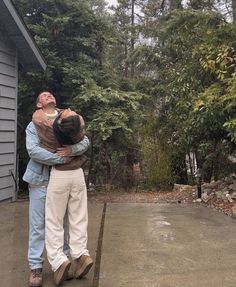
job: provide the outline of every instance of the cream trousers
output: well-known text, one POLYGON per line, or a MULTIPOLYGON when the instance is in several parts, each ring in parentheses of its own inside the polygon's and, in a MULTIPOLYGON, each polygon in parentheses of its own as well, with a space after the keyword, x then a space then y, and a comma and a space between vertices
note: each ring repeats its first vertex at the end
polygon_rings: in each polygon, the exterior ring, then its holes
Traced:
POLYGON ((53 168, 51 172, 46 199, 45 221, 46 227, 46 247, 48 260, 51 265, 54 272, 60 267, 63 262, 67 260, 67 256, 63 253, 64 237, 63 221, 66 211, 68 212, 69 230, 69 239, 70 253, 73 260, 78 258, 82 255, 89 255, 87 248, 87 227, 88 223, 87 200, 87 191, 83 171, 81 168, 74 170, 67 170, 63 171, 53 168))

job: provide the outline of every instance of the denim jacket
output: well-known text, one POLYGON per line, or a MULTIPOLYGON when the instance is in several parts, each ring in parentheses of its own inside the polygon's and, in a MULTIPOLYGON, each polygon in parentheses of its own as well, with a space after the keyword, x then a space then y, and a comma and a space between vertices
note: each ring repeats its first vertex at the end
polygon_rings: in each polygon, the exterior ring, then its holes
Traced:
MULTIPOLYGON (((61 157, 54 153, 52 153, 43 148, 40 147, 40 140, 37 133, 35 126, 31 121, 26 128, 26 146, 30 159, 23 177, 23 180, 30 184, 37 185, 47 185, 49 180, 49 167, 57 164, 61 164, 65 163, 65 159, 61 157)), ((72 148, 72 155, 74 156, 83 154, 87 150, 89 146, 89 139, 85 136, 83 140, 76 144, 71 146, 72 148)))

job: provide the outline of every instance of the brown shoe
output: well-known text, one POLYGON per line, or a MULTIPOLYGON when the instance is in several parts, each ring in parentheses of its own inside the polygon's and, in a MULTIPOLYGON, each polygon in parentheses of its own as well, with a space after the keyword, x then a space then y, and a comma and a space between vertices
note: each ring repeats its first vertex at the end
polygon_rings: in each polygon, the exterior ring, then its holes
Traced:
POLYGON ((31 270, 29 280, 29 286, 32 287, 41 287, 42 285, 42 269, 40 268, 36 269, 31 270))
POLYGON ((69 280, 67 281, 74 279, 74 275, 72 270, 71 269, 67 271, 66 278, 65 280, 69 280))
POLYGON ((87 255, 83 255, 79 258, 74 261, 76 262, 75 273, 74 277, 77 279, 81 278, 87 274, 91 268, 93 264, 93 261, 91 257, 87 255))
POLYGON ((71 265, 71 262, 68 260, 66 260, 54 273, 54 282, 56 286, 59 286, 60 285, 65 281, 67 277, 68 271, 71 265))

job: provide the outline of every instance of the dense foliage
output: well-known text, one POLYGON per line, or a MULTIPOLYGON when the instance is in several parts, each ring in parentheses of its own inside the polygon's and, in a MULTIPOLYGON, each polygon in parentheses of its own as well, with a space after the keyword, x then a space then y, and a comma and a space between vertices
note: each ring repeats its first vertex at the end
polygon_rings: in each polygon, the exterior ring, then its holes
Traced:
MULTIPOLYGON (((16 4, 42 52, 48 65, 46 73, 36 74, 20 74, 19 105, 19 134, 21 139, 34 107, 35 96, 43 89, 53 91, 60 106, 71 106, 83 115, 87 124, 87 131, 91 141, 90 160, 86 170, 88 183, 99 185, 131 187, 141 182, 148 186, 167 188, 176 182, 183 183, 194 182, 195 166, 190 165, 190 170, 187 170, 186 159, 193 155, 205 181, 219 178, 234 170, 234 165, 228 158, 235 152, 236 134, 236 114, 235 110, 236 98, 236 46, 235 42, 236 28, 234 21, 235 1, 200 1, 126 0, 119 0, 117 7, 112 7, 112 12, 104 8, 106 3, 102 0, 93 1, 63 0, 52 1, 42 0, 17 0, 16 4), (227 12, 225 7, 231 7, 227 12)), ((23 151, 24 142, 19 139, 19 149, 21 153, 21 170, 23 171, 28 158, 23 151)))

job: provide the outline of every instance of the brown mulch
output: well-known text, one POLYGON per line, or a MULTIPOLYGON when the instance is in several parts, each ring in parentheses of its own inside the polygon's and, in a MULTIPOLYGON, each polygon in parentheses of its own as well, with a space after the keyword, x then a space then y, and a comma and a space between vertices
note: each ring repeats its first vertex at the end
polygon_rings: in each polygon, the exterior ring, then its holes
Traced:
POLYGON ((201 203, 211 208, 217 209, 218 211, 222 212, 227 215, 232 216, 232 207, 236 204, 234 203, 225 202, 222 200, 218 199, 215 196, 206 203, 201 203))
POLYGON ((91 190, 88 194, 88 199, 90 202, 101 203, 179 203, 177 204, 186 203, 192 203, 198 205, 202 205, 211 208, 215 209, 227 215, 232 216, 232 212, 231 209, 234 204, 232 203, 224 202, 223 200, 217 199, 214 195, 207 203, 201 202, 196 202, 197 198, 197 192, 187 191, 177 191, 163 192, 159 191, 153 192, 136 192, 130 191, 132 192, 116 191, 101 191, 97 192, 95 191, 91 192, 91 190))

